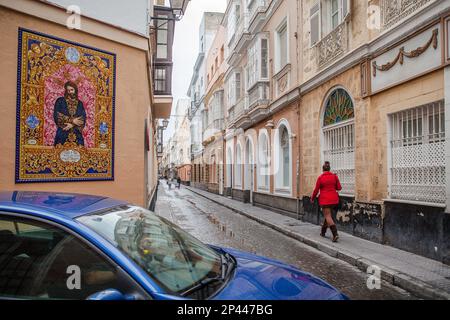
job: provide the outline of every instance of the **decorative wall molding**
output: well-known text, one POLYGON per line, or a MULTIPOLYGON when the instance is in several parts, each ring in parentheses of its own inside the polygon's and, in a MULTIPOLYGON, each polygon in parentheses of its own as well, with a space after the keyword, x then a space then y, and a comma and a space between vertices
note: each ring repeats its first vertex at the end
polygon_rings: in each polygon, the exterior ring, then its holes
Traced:
POLYGON ((428 42, 424 45, 414 50, 410 51, 405 51, 405 48, 403 47, 400 48, 398 53, 394 60, 380 66, 374 61, 372 62, 373 70, 373 75, 375 78, 377 74, 377 70, 382 71, 388 71, 399 62, 403 66, 404 58, 405 56, 409 58, 414 58, 418 57, 428 50, 428 49, 432 44, 435 51, 438 46, 438 37, 439 31, 438 29, 434 29, 431 37, 428 42))

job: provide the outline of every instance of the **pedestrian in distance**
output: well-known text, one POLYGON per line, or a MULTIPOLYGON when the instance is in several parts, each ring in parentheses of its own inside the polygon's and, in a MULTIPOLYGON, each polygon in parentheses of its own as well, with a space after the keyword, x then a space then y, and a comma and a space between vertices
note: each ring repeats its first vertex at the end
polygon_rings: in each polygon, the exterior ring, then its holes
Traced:
POLYGON ((177 186, 179 190, 181 186, 181 179, 179 176, 177 179, 177 186))
POLYGON ((333 236, 332 242, 337 242, 338 238, 339 238, 336 225, 333 219, 332 215, 332 211, 338 206, 339 202, 339 196, 338 192, 342 189, 339 179, 337 175, 331 172, 330 162, 325 161, 323 168, 323 173, 318 177, 314 191, 311 197, 311 203, 313 203, 318 193, 319 193, 318 201, 321 208, 324 216, 324 220, 323 224, 321 228, 321 236, 324 238, 328 227, 331 229, 333 236))

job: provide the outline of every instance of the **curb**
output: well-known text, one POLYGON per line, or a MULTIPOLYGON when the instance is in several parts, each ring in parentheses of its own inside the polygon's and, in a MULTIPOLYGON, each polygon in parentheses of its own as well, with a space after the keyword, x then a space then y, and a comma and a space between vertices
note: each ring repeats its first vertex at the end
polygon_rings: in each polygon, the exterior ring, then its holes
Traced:
POLYGON ((363 272, 367 272, 367 268, 372 265, 378 265, 381 269, 381 279, 386 281, 392 285, 399 287, 415 295, 420 298, 427 299, 435 299, 450 300, 450 293, 432 287, 428 284, 418 279, 389 268, 378 263, 356 255, 345 250, 340 250, 334 247, 323 244, 277 225, 260 218, 256 217, 234 207, 216 200, 198 192, 191 187, 185 187, 190 191, 224 207, 283 234, 327 254, 332 257, 338 259, 356 267, 363 272))

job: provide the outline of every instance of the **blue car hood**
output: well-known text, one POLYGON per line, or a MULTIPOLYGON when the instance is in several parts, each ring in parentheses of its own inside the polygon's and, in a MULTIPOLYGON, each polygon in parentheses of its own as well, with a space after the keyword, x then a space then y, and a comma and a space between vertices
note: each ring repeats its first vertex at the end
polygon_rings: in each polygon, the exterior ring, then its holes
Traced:
POLYGON ((347 300, 348 298, 336 289, 322 280, 310 274, 278 261, 232 249, 223 249, 235 257, 237 261, 237 265, 232 279, 230 279, 226 287, 215 296, 214 299, 227 300, 316 300, 347 300))

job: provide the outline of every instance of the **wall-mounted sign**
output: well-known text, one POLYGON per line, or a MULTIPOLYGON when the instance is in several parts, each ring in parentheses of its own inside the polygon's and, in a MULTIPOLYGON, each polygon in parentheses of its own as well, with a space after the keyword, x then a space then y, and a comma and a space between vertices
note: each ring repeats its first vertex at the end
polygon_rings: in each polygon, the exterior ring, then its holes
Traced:
POLYGON ((16 182, 38 182, 97 180, 112 180, 114 164, 114 118, 115 96, 115 70, 116 58, 114 54, 25 29, 19 29, 18 85, 17 116, 16 182))

